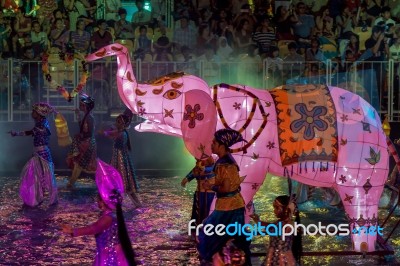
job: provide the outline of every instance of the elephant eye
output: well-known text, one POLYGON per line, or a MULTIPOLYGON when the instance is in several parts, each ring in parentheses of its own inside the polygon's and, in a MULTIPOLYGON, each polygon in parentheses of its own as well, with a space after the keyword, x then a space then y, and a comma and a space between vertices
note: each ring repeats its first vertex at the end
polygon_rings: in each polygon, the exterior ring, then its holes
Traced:
POLYGON ((171 100, 178 98, 182 93, 180 91, 174 89, 166 91, 163 95, 164 98, 171 100))

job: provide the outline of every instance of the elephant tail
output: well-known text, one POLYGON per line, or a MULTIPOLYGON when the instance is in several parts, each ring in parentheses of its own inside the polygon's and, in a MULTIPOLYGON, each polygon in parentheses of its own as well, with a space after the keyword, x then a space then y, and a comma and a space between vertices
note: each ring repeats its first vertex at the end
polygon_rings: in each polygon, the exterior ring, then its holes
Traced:
POLYGON ((396 148, 393 143, 389 137, 385 137, 387 138, 387 143, 390 154, 392 155, 395 161, 398 172, 400 172, 400 159, 397 151, 396 148))

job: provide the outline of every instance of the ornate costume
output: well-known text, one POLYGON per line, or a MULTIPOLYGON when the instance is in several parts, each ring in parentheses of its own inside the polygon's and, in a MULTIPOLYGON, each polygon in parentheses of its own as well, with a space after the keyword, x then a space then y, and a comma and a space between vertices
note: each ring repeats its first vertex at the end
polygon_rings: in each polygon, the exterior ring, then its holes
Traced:
POLYGON ((112 222, 110 226, 104 229, 98 221, 86 227, 78 228, 74 229, 73 236, 91 235, 93 234, 95 235, 97 251, 93 265, 96 266, 122 266, 129 265, 126 259, 122 249, 118 235, 118 231, 117 220, 114 211, 104 211, 101 215, 99 221, 106 216, 112 217, 112 222))
MULTIPOLYGON (((270 266, 276 266, 295 265, 295 260, 292 253, 293 235, 285 236, 285 240, 282 240, 282 236, 269 236, 269 247, 267 251, 267 255, 265 265, 270 266)), ((278 221, 274 224, 278 225, 278 221)))
POLYGON ((50 204, 53 204, 57 202, 57 186, 54 171, 54 165, 49 147, 48 146, 51 133, 49 123, 45 116, 54 111, 52 107, 46 103, 38 103, 33 106, 33 112, 35 112, 39 115, 33 119, 35 119, 35 127, 31 130, 17 133, 15 132, 10 132, 14 136, 18 135, 23 136, 29 135, 33 136, 34 150, 33 156, 25 165, 21 173, 20 196, 25 204, 33 207, 38 205, 43 201, 45 189, 49 192, 50 204))
POLYGON ((205 218, 209 215, 211 204, 215 196, 215 192, 211 190, 205 189, 203 187, 203 182, 209 182, 214 184, 215 175, 213 170, 214 168, 214 161, 212 157, 207 158, 208 164, 202 167, 196 166, 192 171, 188 173, 186 177, 189 182, 195 178, 197 182, 197 186, 196 191, 193 197, 193 202, 191 220, 194 219, 196 220, 196 224, 201 224, 205 218))
POLYGON ((136 178, 135 170, 133 164, 131 157, 129 153, 131 149, 129 134, 126 128, 129 128, 133 115, 128 108, 125 112, 117 117, 117 126, 119 122, 120 128, 113 131, 105 131, 104 134, 111 137, 114 141, 112 153, 111 164, 114 168, 118 170, 122 177, 124 185, 124 189, 126 194, 131 200, 133 204, 137 207, 141 204, 136 194, 139 188, 136 178))
MULTIPOLYGON (((267 255, 263 264, 267 266, 296 266, 296 260, 300 262, 300 258, 302 250, 301 243, 301 233, 299 230, 296 237, 294 234, 286 235, 284 240, 279 233, 277 236, 269 235, 269 246, 267 250, 267 255), (295 259, 294 253, 296 255, 295 259)), ((292 219, 293 215, 296 215, 296 222, 300 223, 299 216, 294 197, 290 197, 286 195, 279 196, 275 199, 273 204, 274 208, 274 212, 278 219, 275 223, 270 223, 259 221, 259 216, 255 214, 256 222, 266 227, 273 224, 278 228, 287 224, 292 224, 293 220, 292 219)), ((287 232, 288 232, 292 229, 286 228, 287 232)))
POLYGON ((69 167, 73 170, 68 186, 72 187, 76 181, 82 171, 89 173, 93 173, 96 171, 97 149, 96 141, 95 136, 95 121, 92 111, 94 107, 94 100, 90 97, 82 94, 81 98, 81 102, 85 107, 86 112, 83 119, 79 122, 80 128, 80 132, 73 139, 72 143, 67 159, 67 163, 69 167))
MULTIPOLYGON (((215 174, 215 184, 211 187, 216 193, 217 198, 216 202, 215 209, 206 219, 203 223, 205 227, 208 224, 216 225, 221 224, 227 225, 237 223, 240 225, 245 225, 245 203, 240 191, 240 184, 243 181, 239 174, 239 167, 231 154, 228 151, 225 155, 220 157, 216 162, 214 170, 215 174)), ((214 254, 222 249, 230 239, 234 238, 234 244, 245 252, 246 256, 246 263, 251 266, 250 257, 250 242, 246 241, 246 237, 242 235, 229 236, 228 234, 220 236, 216 234, 211 235, 207 235, 202 231, 200 231, 198 248, 202 262, 209 263, 212 259, 214 254)), ((244 140, 239 132, 229 129, 217 130, 214 136, 216 141, 226 147, 230 147, 235 143, 244 140)))
POLYGON ((111 165, 115 167, 120 173, 123 179, 125 191, 130 197, 137 191, 139 187, 136 178, 136 176, 132 160, 128 150, 129 136, 128 131, 124 130, 118 134, 118 136, 114 140, 112 155, 111 161, 111 165))
POLYGON ((78 228, 73 228, 68 225, 62 226, 65 233, 68 233, 72 236, 95 235, 97 251, 93 265, 98 266, 136 266, 135 257, 126 227, 121 207, 122 200, 122 196, 124 192, 124 187, 121 175, 116 169, 100 160, 97 160, 96 183, 99 192, 98 201, 98 205, 102 212, 99 219, 94 223, 84 227, 78 228))

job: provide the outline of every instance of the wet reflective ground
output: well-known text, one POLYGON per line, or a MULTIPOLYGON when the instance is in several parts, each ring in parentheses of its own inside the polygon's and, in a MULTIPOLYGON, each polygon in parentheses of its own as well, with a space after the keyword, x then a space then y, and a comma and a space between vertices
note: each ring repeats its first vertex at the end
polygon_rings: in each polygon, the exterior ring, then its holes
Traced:
MULTIPOLYGON (((47 202, 36 208, 23 207, 18 195, 19 177, 0 177, 0 265, 91 265, 95 252, 94 236, 72 238, 60 233, 59 226, 64 223, 69 223, 75 226, 82 226, 95 221, 98 216, 98 209, 94 198, 97 192, 94 182, 89 179, 79 180, 77 189, 73 191, 65 190, 66 178, 57 176, 60 200, 58 205, 49 207, 47 202)), ((132 210, 126 205, 124 214, 138 260, 141 265, 198 265, 197 254, 194 243, 187 234, 187 223, 190 217, 192 194, 196 186, 193 182, 185 189, 180 187, 181 177, 139 177, 143 208, 132 210)), ((317 191, 313 200, 301 205, 302 215, 302 223, 340 223, 346 221, 342 209, 325 205, 321 193, 317 191)), ((258 212, 264 220, 273 220, 272 201, 276 196, 287 193, 286 180, 269 176, 256 196, 255 205, 258 212)), ((386 258, 386 262, 377 257, 343 256, 339 257, 327 256, 323 257, 303 257, 304 265, 398 265, 394 256, 386 258)), ((350 237, 336 237, 308 236, 303 238, 304 251, 318 251, 351 250, 350 237)), ((264 252, 268 237, 256 237, 253 243, 253 252, 264 252)), ((396 250, 396 256, 400 257, 400 227, 389 241, 396 250)), ((383 230, 386 235, 400 217, 400 210, 383 230)), ((259 265, 264 257, 253 257, 253 265, 259 265)), ((387 210, 381 209, 380 219, 384 218, 387 210)), ((387 201, 387 197, 382 197, 382 205, 387 201)))

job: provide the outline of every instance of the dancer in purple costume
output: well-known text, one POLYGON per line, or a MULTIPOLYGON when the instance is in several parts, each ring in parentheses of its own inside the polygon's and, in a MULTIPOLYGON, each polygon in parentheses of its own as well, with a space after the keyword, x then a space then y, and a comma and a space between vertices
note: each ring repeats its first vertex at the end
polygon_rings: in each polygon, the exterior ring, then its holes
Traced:
POLYGON ((74 229, 71 225, 65 224, 60 227, 63 232, 74 237, 86 235, 95 235, 97 250, 93 265, 98 266, 136 266, 135 256, 125 223, 121 206, 123 198, 122 197, 124 190, 122 178, 119 172, 110 165, 98 160, 96 174, 96 182, 99 193, 97 200, 98 206, 101 211, 100 218, 95 222, 87 226, 74 229))
POLYGON ((45 189, 49 192, 50 204, 55 204, 58 200, 58 194, 56 181, 54 173, 54 165, 49 147, 48 146, 51 133, 49 123, 46 116, 54 111, 53 107, 46 103, 35 103, 32 108, 32 117, 36 123, 32 130, 18 132, 10 131, 11 136, 33 136, 34 150, 33 157, 26 163, 21 173, 20 196, 25 204, 32 207, 39 205, 43 202, 44 194, 45 189))

